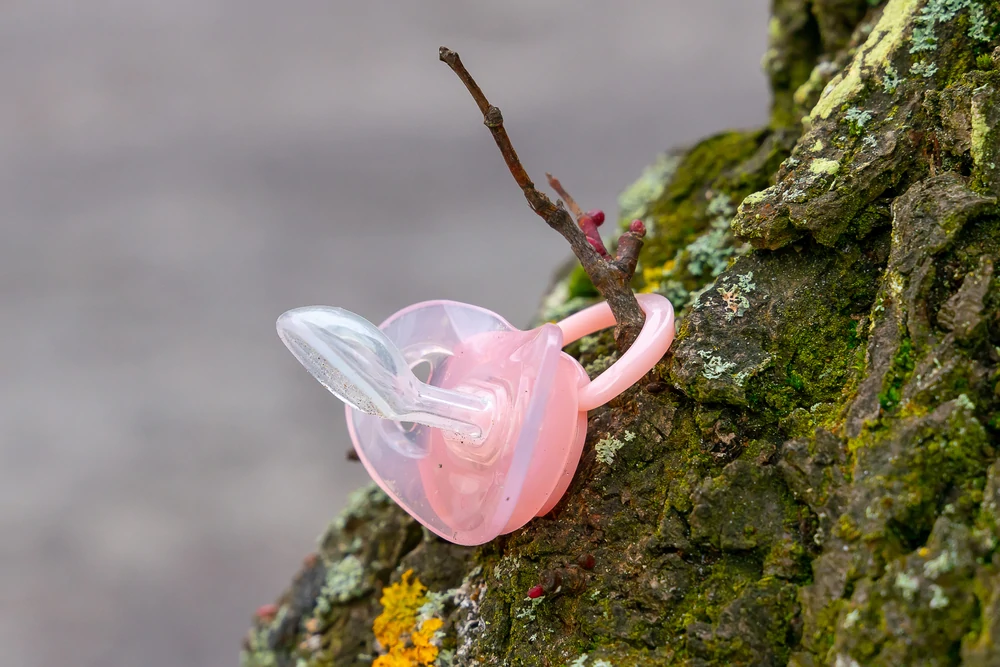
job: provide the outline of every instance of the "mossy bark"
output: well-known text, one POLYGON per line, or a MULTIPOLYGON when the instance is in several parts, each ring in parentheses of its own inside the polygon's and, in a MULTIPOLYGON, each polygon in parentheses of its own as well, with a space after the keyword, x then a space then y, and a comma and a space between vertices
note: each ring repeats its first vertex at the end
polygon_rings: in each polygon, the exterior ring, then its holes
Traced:
MULTIPOLYGON (((635 288, 669 295, 680 313, 677 342, 648 378, 590 416, 587 446, 571 488, 552 514, 478 549, 456 547, 430 536, 378 491, 363 491, 331 528, 272 614, 258 619, 245 641, 244 665, 368 665, 380 655, 372 631, 382 589, 410 569, 431 592, 425 612, 445 619, 436 665, 838 665, 1000 665, 1000 461, 1000 286, 994 272, 1000 237, 1000 6, 988 0, 776 0, 765 62, 775 94, 770 126, 749 132, 727 132, 661 157, 621 199, 623 218, 642 217, 650 231, 635 288), (530 601, 526 592, 540 582, 548 594, 530 601)), ((544 318, 560 316, 592 302, 593 292, 578 272, 571 272, 546 299, 544 318)), ((595 375, 617 355, 608 332, 568 348, 595 375)))

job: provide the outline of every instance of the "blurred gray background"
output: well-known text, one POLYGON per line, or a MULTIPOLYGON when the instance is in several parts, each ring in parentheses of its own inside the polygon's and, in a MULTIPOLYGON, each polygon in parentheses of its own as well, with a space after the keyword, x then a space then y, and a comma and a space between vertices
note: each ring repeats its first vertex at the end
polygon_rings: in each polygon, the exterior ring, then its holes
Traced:
POLYGON ((768 99, 758 63, 765 47, 768 0, 413 2, 157 0, 14 0, 0 10, 0 563, 0 664, 44 667, 233 665, 254 608, 279 594, 349 491, 367 481, 362 466, 344 461, 348 442, 340 405, 303 371, 273 333, 274 319, 286 308, 311 304, 340 305, 376 321, 415 301, 439 297, 474 302, 526 324, 567 246, 527 209, 465 89, 436 55, 440 43, 457 49, 504 116, 516 147, 537 182, 554 171, 586 208, 603 207, 614 217, 616 195, 661 150, 725 128, 764 123, 768 99))

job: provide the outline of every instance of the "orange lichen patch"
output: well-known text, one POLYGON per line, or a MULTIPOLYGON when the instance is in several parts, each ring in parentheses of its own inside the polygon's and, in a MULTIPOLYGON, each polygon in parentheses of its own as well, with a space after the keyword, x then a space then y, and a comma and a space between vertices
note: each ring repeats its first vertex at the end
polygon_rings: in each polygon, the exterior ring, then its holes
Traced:
POLYGON ((439 649, 433 642, 444 621, 438 618, 428 618, 418 625, 418 609, 427 602, 426 589, 416 577, 411 580, 412 569, 403 574, 400 582, 385 587, 380 601, 384 611, 375 619, 373 627, 376 639, 386 653, 376 659, 371 667, 430 667, 438 657, 439 649))

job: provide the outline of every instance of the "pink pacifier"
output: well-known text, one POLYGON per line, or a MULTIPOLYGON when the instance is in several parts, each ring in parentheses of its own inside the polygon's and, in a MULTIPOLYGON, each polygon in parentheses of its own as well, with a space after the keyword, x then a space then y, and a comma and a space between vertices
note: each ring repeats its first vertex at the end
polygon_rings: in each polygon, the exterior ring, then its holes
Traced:
POLYGON ((601 302, 556 324, 547 324, 530 331, 520 331, 490 310, 458 302, 432 301, 413 305, 394 314, 378 328, 358 315, 339 308, 317 306, 289 310, 277 320, 278 335, 293 354, 319 382, 347 405, 348 428, 360 460, 380 487, 419 522, 444 539, 463 545, 483 544, 551 511, 567 489, 581 457, 587 426, 587 411, 607 403, 646 374, 663 357, 674 337, 674 311, 668 300, 652 293, 636 296, 647 318, 637 341, 620 359, 592 382, 578 361, 561 351, 564 345, 615 324, 609 305, 601 302), (420 381, 412 370, 425 363, 431 369, 427 382, 420 381))

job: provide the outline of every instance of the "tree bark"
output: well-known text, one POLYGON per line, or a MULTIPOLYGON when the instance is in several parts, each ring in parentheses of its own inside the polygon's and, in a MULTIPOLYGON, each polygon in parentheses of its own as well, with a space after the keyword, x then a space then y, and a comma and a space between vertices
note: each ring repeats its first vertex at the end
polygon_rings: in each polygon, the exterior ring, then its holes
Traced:
MULTIPOLYGON (((641 217, 649 230, 634 287, 667 295, 679 309, 678 335, 673 347, 645 381, 590 415, 587 445, 573 484, 554 512, 479 549, 456 547, 429 535, 377 490, 360 491, 273 609, 259 614, 244 644, 243 664, 250 666, 387 665, 793 665, 1000 665, 1000 465, 996 448, 1000 415, 1000 290, 994 272, 1000 238, 1000 7, 991 0, 775 0, 766 66, 775 96, 770 126, 753 131, 727 132, 663 156, 621 197, 622 221, 641 217), (410 590, 422 609, 412 628, 395 628, 399 650, 375 641, 376 617, 391 607, 408 570, 426 589, 410 590), (427 619, 441 619, 430 649, 414 657, 427 619), (527 592, 540 584, 545 594, 529 600, 527 592)), ((560 317, 593 302, 593 288, 576 269, 559 282, 546 300, 544 318, 560 317)), ((568 347, 594 376, 618 354, 609 331, 568 347)))

